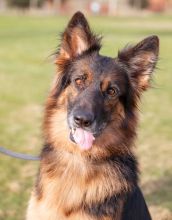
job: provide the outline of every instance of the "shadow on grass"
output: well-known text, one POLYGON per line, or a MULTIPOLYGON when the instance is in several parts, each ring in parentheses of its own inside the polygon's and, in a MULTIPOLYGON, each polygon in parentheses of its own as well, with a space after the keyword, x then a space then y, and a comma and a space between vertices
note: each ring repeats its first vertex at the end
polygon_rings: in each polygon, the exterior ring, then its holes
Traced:
POLYGON ((172 175, 168 175, 170 176, 166 176, 161 179, 155 181, 149 182, 142 186, 144 193, 145 197, 147 201, 150 206, 159 206, 167 209, 171 211, 169 212, 172 212, 172 175))

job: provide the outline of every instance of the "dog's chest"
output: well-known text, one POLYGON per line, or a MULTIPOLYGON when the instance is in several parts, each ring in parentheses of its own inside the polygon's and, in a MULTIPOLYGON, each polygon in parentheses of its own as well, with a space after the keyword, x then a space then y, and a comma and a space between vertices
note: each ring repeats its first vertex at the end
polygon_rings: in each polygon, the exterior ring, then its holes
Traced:
POLYGON ((57 169, 56 175, 49 177, 47 173, 43 173, 42 183, 43 187, 43 196, 42 201, 48 209, 56 210, 58 214, 62 215, 64 220, 66 219, 70 220, 74 219, 76 220, 79 215, 78 220, 81 219, 81 214, 83 220, 87 219, 93 220, 98 218, 103 220, 106 219, 108 220, 115 219, 114 216, 117 215, 117 212, 120 208, 120 200, 117 195, 121 189, 122 186, 116 172, 108 167, 100 166, 94 166, 86 165, 80 161, 79 162, 70 161, 63 168, 59 166, 57 169))

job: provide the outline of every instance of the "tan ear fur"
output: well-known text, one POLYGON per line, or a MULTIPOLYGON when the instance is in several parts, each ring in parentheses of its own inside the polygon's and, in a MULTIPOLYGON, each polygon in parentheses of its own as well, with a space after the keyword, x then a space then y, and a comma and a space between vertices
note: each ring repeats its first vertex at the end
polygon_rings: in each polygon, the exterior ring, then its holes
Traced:
POLYGON ((61 66, 62 65, 64 64, 66 60, 70 60, 80 55, 85 51, 92 49, 93 50, 99 50, 101 46, 100 43, 101 38, 93 34, 85 17, 81 12, 78 12, 74 14, 74 15, 67 26, 63 34, 62 35, 61 43, 59 47, 59 52, 58 50, 57 55, 55 63, 61 66))
POLYGON ((150 36, 142 41, 136 45, 132 47, 132 46, 125 48, 120 52, 119 51, 118 57, 119 61, 128 68, 128 73, 134 85, 135 86, 140 90, 146 90, 150 85, 150 81, 152 77, 152 74, 156 66, 157 60, 158 60, 159 46, 159 40, 157 36, 150 36))

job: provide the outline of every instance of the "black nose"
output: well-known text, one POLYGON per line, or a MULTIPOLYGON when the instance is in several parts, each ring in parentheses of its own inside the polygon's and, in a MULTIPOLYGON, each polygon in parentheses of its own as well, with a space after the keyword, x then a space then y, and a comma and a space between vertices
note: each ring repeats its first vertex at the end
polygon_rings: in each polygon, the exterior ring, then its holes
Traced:
POLYGON ((82 127, 87 127, 91 126, 92 122, 93 124, 94 119, 94 115, 90 113, 87 113, 83 111, 82 112, 78 112, 74 114, 74 121, 77 126, 82 127))

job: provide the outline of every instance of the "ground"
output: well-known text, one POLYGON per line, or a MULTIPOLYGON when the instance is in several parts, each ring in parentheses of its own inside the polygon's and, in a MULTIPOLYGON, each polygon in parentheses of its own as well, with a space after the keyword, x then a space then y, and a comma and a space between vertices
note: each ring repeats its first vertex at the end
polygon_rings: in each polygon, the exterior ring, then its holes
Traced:
MULTIPOLYGON (((0 16, 0 145, 16 151, 32 154, 37 154, 42 146, 42 137, 41 130, 44 104, 55 69, 52 53, 56 50, 59 40, 59 33, 63 30, 68 18, 54 16, 50 17, 12 16, 7 16, 0 16)), ((138 132, 138 138, 135 150, 140 162, 140 172, 141 170, 140 184, 143 190, 154 220, 172 220, 172 161, 171 157, 172 153, 172 85, 171 65, 172 55, 172 17, 168 16, 156 15, 158 16, 120 18, 88 17, 94 30, 100 34, 104 35, 102 54, 113 56, 117 55, 118 50, 128 43, 135 43, 149 35, 155 34, 159 36, 160 40, 160 58, 158 66, 154 76, 153 88, 148 92, 146 92, 140 105, 140 124, 138 132)), ((23 220, 30 192, 37 172, 38 162, 30 162, 13 159, 0 154, 0 219, 5 220, 23 220)))

